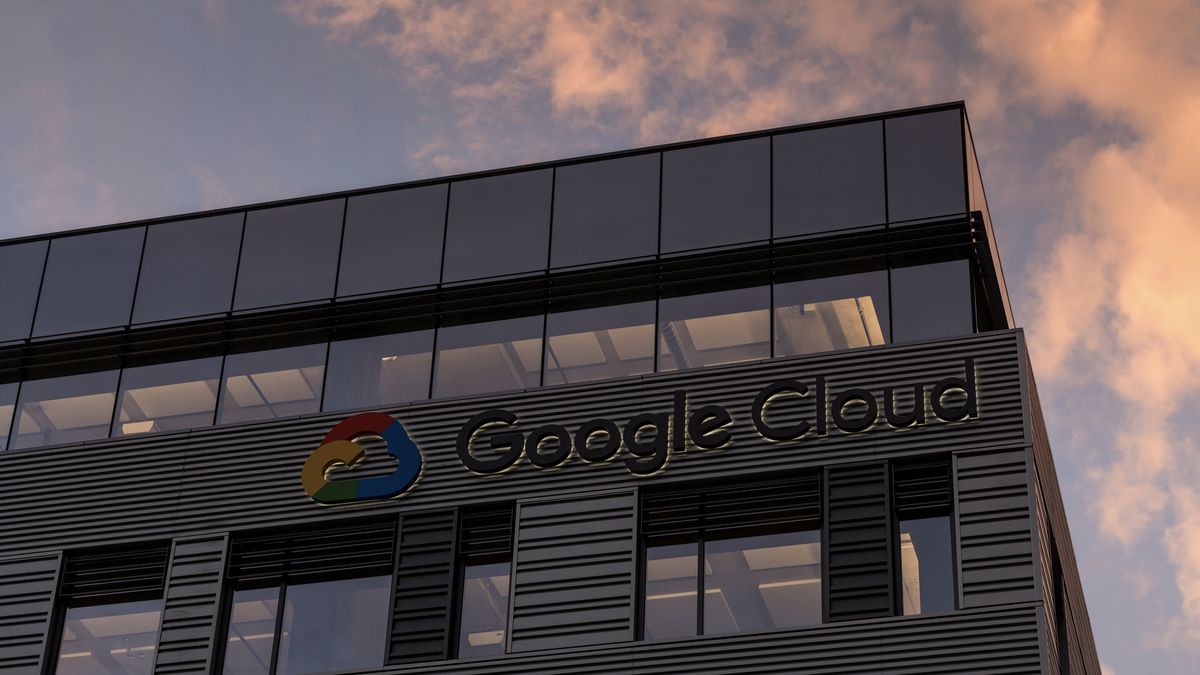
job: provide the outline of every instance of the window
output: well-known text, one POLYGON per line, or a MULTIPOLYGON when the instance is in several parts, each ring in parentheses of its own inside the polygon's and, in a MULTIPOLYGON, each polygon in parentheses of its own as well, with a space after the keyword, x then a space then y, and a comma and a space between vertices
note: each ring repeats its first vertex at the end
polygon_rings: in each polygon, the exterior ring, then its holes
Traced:
POLYGON ((666 253, 769 239, 770 234, 770 138, 747 139, 669 151, 663 154, 662 221, 662 251, 666 253))
POLYGON ((237 213, 208 218, 153 225, 148 228, 133 316, 134 324, 227 312, 231 308, 244 214, 237 213))
POLYGON ((654 255, 658 250, 659 173, 660 155, 656 153, 565 166, 556 168, 551 265, 557 267, 586 264, 654 255))
POLYGON ((966 194, 963 151, 962 114, 960 108, 891 118, 885 120, 889 221, 894 222, 964 213, 966 209, 966 194))
POLYGON ((239 310, 328 299, 334 295, 345 200, 337 199, 252 211, 247 214, 237 281, 234 309, 239 310))
POLYGON ((655 304, 652 300, 638 303, 549 313, 547 320, 547 330, 544 383, 548 385, 581 382, 653 372, 655 304))
POLYGON ((327 384, 323 409, 334 410, 380 407, 427 399, 429 390, 434 330, 424 330, 336 341, 330 344, 327 384))
POLYGON ((219 408, 218 423, 242 422, 299 415, 319 411, 320 405, 327 345, 322 343, 239 354, 231 354, 226 357, 219 408))
POLYGON ((19 382, 8 383, 0 384, 0 452, 6 450, 18 392, 19 382))
POLYGON ((438 332, 433 392, 434 397, 460 396, 528 388, 539 386, 544 316, 537 315, 480 323, 441 327, 438 332))
POLYGON ((707 634, 761 631, 820 623, 822 619, 822 570, 819 479, 815 477, 768 481, 689 492, 644 495, 641 512, 645 567, 642 603, 642 629, 644 640, 659 640, 707 634))
POLYGON ((443 281, 451 282, 539 270, 546 268, 548 256, 551 207, 552 169, 543 169, 454 182, 450 188, 443 281))
POLYGON ((972 283, 969 260, 962 259, 928 264, 892 268, 891 273, 892 318, 894 331, 894 339, 898 342, 965 335, 972 333, 974 329, 972 306, 972 283))
POLYGON ((892 470, 899 564, 900 614, 909 615, 949 612, 955 609, 955 580, 952 548, 949 462, 945 458, 932 461, 893 465, 892 470))
POLYGON ((0 288, 4 289, 5 299, 0 309, 0 343, 29 337, 36 307, 48 245, 48 241, 37 241, 0 247, 0 288))
POLYGON ((774 237, 782 237, 819 233, 848 228, 881 225, 886 222, 882 122, 874 122, 835 126, 775 136, 773 140, 773 181, 774 237))
POLYGON ((348 204, 337 291, 339 296, 345 296, 436 284, 440 274, 446 204, 447 184, 441 184, 352 197, 348 204))
POLYGON ((508 610, 511 582, 513 511, 510 505, 499 507, 468 509, 461 514, 458 559, 460 586, 457 622, 456 655, 460 658, 504 654, 506 649, 508 610))
POLYGON ((145 228, 137 227, 57 238, 51 241, 33 333, 37 337, 120 326, 129 323, 145 228))
POLYGON ((692 295, 662 298, 659 307, 659 341, 658 371, 667 371, 769 358, 770 352, 769 287, 763 286, 692 295))
POLYGON ((774 290, 775 314, 775 356, 786 356, 881 344, 888 342, 890 326, 887 270, 880 270, 849 275, 777 283, 774 290))
POLYGON ((178 430, 213 425, 221 366, 220 356, 201 359, 125 368, 122 375, 117 416, 113 423, 112 437, 156 431, 178 430))
POLYGON ((112 419, 119 372, 114 370, 27 381, 21 384, 18 406, 9 448, 19 449, 96 439, 107 437, 112 419))

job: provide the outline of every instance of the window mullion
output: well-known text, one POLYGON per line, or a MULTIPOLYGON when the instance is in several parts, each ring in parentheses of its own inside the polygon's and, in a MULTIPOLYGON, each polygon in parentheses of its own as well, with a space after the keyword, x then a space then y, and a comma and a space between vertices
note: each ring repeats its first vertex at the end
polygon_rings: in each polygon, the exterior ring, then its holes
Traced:
POLYGON ((287 583, 281 579, 277 603, 275 622, 274 636, 269 668, 269 675, 274 675, 276 672, 280 642, 282 638, 282 632, 287 583))

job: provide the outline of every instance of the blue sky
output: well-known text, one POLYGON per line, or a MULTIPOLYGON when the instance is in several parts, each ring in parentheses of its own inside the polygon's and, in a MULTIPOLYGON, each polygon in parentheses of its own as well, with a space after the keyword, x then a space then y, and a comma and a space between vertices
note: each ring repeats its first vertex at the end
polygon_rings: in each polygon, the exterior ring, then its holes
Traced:
POLYGON ((0 8, 0 236, 6 237, 290 197, 959 99, 966 100, 1018 321, 1028 331, 1102 659, 1112 673, 1193 672, 1200 641, 1200 457, 1196 447, 1200 376, 1200 228, 1200 6, 1195 1, 931 2, 475 2, 470 4, 400 0, 326 0, 67 3, 54 0, 8 0, 0 8))

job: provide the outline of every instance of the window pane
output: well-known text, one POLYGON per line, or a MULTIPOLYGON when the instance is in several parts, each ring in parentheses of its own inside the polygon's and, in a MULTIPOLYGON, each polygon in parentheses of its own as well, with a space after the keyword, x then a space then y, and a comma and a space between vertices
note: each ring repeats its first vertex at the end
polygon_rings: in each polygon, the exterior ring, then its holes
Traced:
POLYGON ((226 357, 218 423, 228 423, 285 417, 319 411, 326 350, 326 343, 241 354, 232 354, 226 357))
POLYGON ((325 299, 333 297, 343 214, 344 200, 330 200, 248 212, 238 274, 234 308, 238 310, 325 299))
POLYGON ((948 515, 936 517, 904 520, 900 520, 900 552, 904 615, 925 614, 954 611, 954 580, 950 538, 950 524, 948 515))
POLYGON ((467 566, 464 570, 458 648, 458 657, 467 657, 503 654, 505 650, 505 640, 510 582, 511 562, 467 566))
POLYGON ((289 585, 286 590, 282 633, 279 639, 277 675, 298 675, 356 668, 375 668, 383 665, 388 631, 389 600, 391 576, 372 577, 305 584, 289 585))
POLYGON ((556 384, 594 380, 653 372, 655 306, 653 301, 616 306, 593 308, 549 314, 547 320, 546 371, 545 384, 556 384))
POLYGON ((84 607, 70 607, 66 613, 56 671, 57 675, 150 675, 153 671, 162 607, 161 599, 84 607))
POLYGON ((17 418, 10 447, 17 449, 103 438, 107 437, 112 419, 118 375, 118 370, 26 381, 21 386, 17 418))
POLYGON ((0 451, 4 451, 7 447, 10 429, 16 402, 19 384, 15 382, 10 383, 0 384, 0 451))
POLYGON ((882 224, 886 221, 882 123, 878 121, 860 124, 844 125, 781 135, 774 137, 773 162, 774 236, 779 237, 816 233, 840 229, 882 224))
POLYGON ((542 342, 543 316, 538 315, 497 321, 440 328, 438 334, 438 352, 435 368, 434 397, 442 397, 466 395, 536 387, 539 383, 542 342))
POLYGON ((439 280, 445 218, 447 184, 442 184, 353 197, 348 203, 338 284, 338 296, 344 296, 436 284, 439 280))
POLYGON ((704 634, 767 630, 821 623, 822 617, 820 531, 806 531, 772 535, 710 541, 705 542, 705 585, 704 634))
POLYGON ((696 635, 698 610, 696 599, 697 591, 698 547, 697 543, 646 547, 646 562, 644 622, 644 637, 648 640, 659 640, 696 635))
POLYGON ((378 407, 427 399, 429 391, 434 330, 426 330, 331 342, 328 366, 330 370, 325 395, 324 410, 335 410, 378 407))
POLYGON ((233 597, 222 674, 227 675, 269 675, 277 613, 279 588, 268 588, 236 591, 233 597))
POLYGON ((544 169, 456 182, 451 186, 443 280, 449 282, 545 269, 548 254, 552 169, 544 169))
POLYGON ((657 253, 658 231, 659 154, 648 154, 561 167, 555 171, 552 267, 559 267, 653 255, 657 253))
POLYGON ((126 368, 121 378, 120 405, 112 432, 113 436, 201 427, 213 424, 221 364, 220 356, 202 359, 126 368))
POLYGON ((139 227, 59 238, 51 242, 45 275, 35 321, 34 336, 42 336, 120 326, 129 322, 145 227, 139 227))
POLYGON ((769 293, 767 286, 661 299, 659 311, 659 372, 766 358, 770 356, 769 293))
POLYGON ((973 332, 970 268, 967 260, 952 261, 907 267, 899 267, 891 269, 891 291, 893 310, 894 339, 898 342, 922 339, 965 335, 973 332))
POLYGON ((884 344, 890 331, 887 270, 775 284, 775 334, 777 356, 786 356, 873 345, 884 344))
POLYGON ((0 247, 0 288, 4 289, 5 301, 0 307, 0 342, 27 338, 30 336, 48 245, 47 240, 0 247))
POLYGON ((886 119, 887 179, 889 219, 893 222, 966 212, 966 198, 960 110, 955 109, 937 112, 886 119))
POLYGON ((154 225, 148 228, 134 311, 134 323, 150 322, 225 312, 231 307, 244 214, 238 213, 214 217, 154 225))
POLYGON ((671 252, 745 242, 766 240, 770 234, 769 212, 770 204, 769 162, 770 142, 766 137, 669 151, 663 154, 662 251, 671 252))

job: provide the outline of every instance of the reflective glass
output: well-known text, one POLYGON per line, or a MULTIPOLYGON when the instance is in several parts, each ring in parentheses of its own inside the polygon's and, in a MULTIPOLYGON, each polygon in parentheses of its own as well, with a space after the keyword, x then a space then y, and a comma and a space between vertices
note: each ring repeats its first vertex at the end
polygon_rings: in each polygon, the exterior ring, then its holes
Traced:
POLYGON ((348 202, 337 291, 339 297, 435 284, 439 281, 445 219, 447 184, 441 184, 352 197, 348 202))
POLYGON ((49 241, 36 241, 0 247, 0 289, 4 290, 5 301, 0 307, 0 342, 28 338, 30 335, 49 241))
POLYGON ((451 186, 443 276, 443 281, 448 282, 511 274, 544 269, 548 258, 552 179, 552 169, 543 169, 454 182, 451 186))
POLYGON ((770 140, 765 137, 668 151, 663 154, 662 221, 662 252, 672 252, 746 242, 766 240, 770 235, 770 140))
POLYGON ((554 210, 551 263, 555 267, 576 265, 653 255, 657 252, 658 230, 659 154, 655 153, 559 167, 556 171, 554 190, 554 210))
POLYGON ((705 542, 704 634, 711 634, 767 630, 821 623, 822 617, 821 566, 820 531, 803 531, 705 542))
POLYGON ((149 432, 185 429, 213 425, 221 365, 220 356, 201 359, 126 368, 121 377, 118 414, 113 424, 112 435, 117 436, 149 432))
POLYGON ((770 354, 769 287, 752 287, 739 289, 661 299, 659 309, 659 344, 658 371, 668 371, 767 358, 770 354))
POLYGON ((891 273, 892 319, 895 342, 964 335, 973 333, 974 325, 972 311, 970 266, 966 259, 931 264, 892 268, 891 273))
POLYGON ((439 328, 437 339, 438 348, 433 391, 435 397, 457 396, 538 387, 541 364, 543 315, 525 317, 439 328))
POLYGON ((698 547, 696 543, 671 545, 647 547, 644 603, 644 636, 648 641, 693 636, 697 633, 698 547))
POLYGON ((129 322, 145 228, 137 227, 58 238, 51 241, 33 333, 35 337, 121 326, 129 322))
POLYGON ((328 368, 329 372, 323 405, 325 410, 337 410, 379 407, 427 399, 430 382, 434 330, 424 330, 354 339, 333 341, 330 345, 328 368))
POLYGON ((103 605, 67 608, 55 673, 59 675, 150 675, 153 670, 163 603, 160 599, 103 605))
POLYGON ((387 642, 390 604, 391 576, 377 576, 304 584, 288 585, 285 592, 284 612, 279 641, 277 675, 300 675, 363 668, 376 668, 383 665, 387 642))
POLYGON ((950 536, 950 524, 948 515, 928 518, 901 520, 899 525, 903 615, 927 614, 954 611, 954 578, 950 536))
POLYGON ((505 650, 511 562, 466 566, 463 572, 462 600, 459 617, 458 657, 470 657, 503 654, 505 650))
POLYGON ((252 211, 247 216, 237 280, 234 309, 238 310, 326 299, 334 295, 344 204, 344 200, 338 199, 252 211))
POLYGON ((150 322, 225 312, 231 307, 244 214, 237 213, 208 218, 159 224, 148 227, 133 316, 134 323, 150 322))
POLYGON ((966 209, 966 194, 960 109, 890 118, 885 121, 888 206, 890 222, 965 213, 966 209))
POLYGON ((655 305, 653 301, 637 303, 553 313, 547 316, 547 335, 544 384, 554 384, 580 382, 653 372, 655 305))
POLYGON ((272 587, 268 588, 235 591, 233 598, 222 671, 223 675, 269 675, 271 656, 274 641, 279 589, 272 587))
POLYGON ((278 349, 230 355, 226 357, 219 410, 218 423, 232 423, 292 416, 319 411, 326 352, 326 343, 278 349))
POLYGON ((11 449, 27 448, 108 437, 116 395, 118 371, 110 371, 26 381, 21 386, 17 417, 10 444, 11 449))
POLYGON ((859 274, 777 283, 774 290, 775 313, 775 356, 786 356, 873 345, 885 344, 890 333, 887 270, 859 274))
POLYGON ((0 451, 4 451, 7 447, 10 429, 16 402, 19 384, 16 382, 0 384, 0 451))
POLYGON ((821 128, 776 136, 772 153, 773 163, 774 236, 779 237, 816 233, 840 229, 882 224, 886 221, 882 122, 874 122, 821 128))

